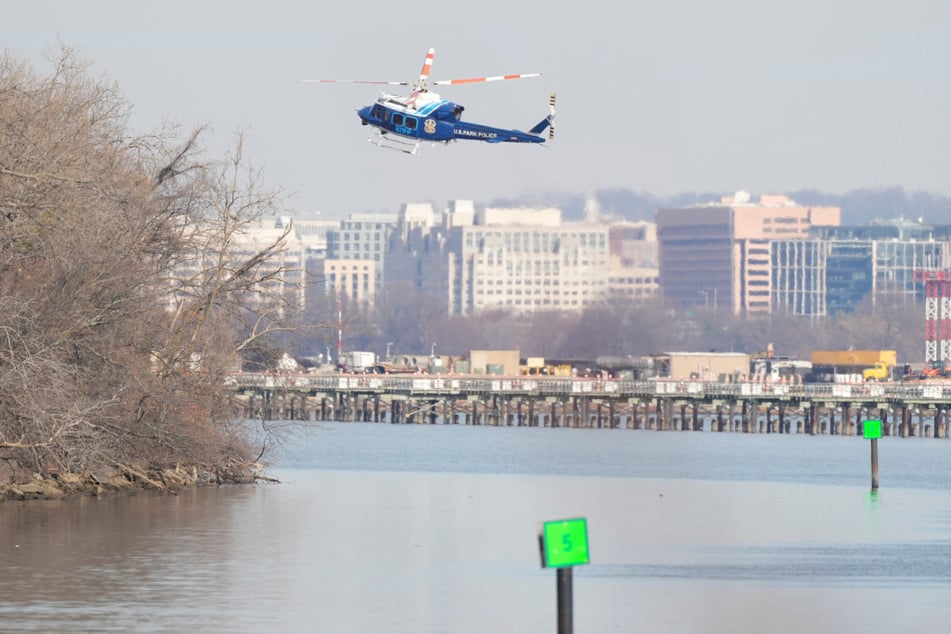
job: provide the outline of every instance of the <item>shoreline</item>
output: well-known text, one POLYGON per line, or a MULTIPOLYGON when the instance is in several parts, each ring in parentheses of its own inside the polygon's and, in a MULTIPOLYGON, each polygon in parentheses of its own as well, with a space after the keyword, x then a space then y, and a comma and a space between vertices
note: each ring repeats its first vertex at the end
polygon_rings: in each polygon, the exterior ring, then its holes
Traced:
POLYGON ((212 468, 206 467, 178 465, 172 468, 156 469, 145 469, 134 466, 121 466, 81 474, 69 473, 54 473, 42 474, 25 470, 10 461, 0 460, 0 503, 66 499, 76 497, 98 497, 124 493, 155 492, 174 495, 185 489, 203 486, 217 486, 230 484, 281 483, 278 479, 264 474, 262 465, 255 463, 218 465, 212 468))

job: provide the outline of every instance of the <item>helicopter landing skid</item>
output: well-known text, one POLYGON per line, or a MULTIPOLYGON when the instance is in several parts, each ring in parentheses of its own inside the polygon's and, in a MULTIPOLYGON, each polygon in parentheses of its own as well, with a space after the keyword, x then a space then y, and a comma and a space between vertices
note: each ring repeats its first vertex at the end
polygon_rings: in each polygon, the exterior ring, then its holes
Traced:
POLYGON ((389 135, 379 131, 374 138, 368 138, 369 142, 381 148, 394 150, 413 155, 416 155, 420 144, 419 140, 411 140, 389 135))

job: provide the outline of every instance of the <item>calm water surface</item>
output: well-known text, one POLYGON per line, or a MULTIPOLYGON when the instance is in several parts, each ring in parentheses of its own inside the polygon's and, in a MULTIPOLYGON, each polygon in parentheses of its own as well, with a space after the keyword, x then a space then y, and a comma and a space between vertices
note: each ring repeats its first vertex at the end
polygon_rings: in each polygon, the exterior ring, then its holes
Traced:
POLYGON ((718 633, 936 632, 951 629, 951 440, 886 438, 880 440, 881 490, 876 497, 869 493, 869 446, 857 438, 632 431, 347 424, 321 424, 292 438, 274 471, 284 484, 201 489, 178 495, 0 505, 0 632, 374 632, 397 633, 555 632, 555 572, 540 569, 536 535, 538 521, 584 515, 588 520, 592 564, 574 569, 575 632, 718 633))

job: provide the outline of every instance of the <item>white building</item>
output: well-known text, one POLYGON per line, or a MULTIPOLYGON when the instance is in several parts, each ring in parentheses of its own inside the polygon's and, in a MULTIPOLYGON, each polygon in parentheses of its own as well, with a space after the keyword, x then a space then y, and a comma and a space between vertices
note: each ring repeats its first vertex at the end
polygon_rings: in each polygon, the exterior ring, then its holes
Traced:
POLYGON ((466 316, 489 310, 500 309, 520 313, 547 311, 579 310, 608 298, 609 261, 608 226, 582 223, 563 223, 559 209, 510 209, 492 208, 476 211, 470 201, 457 201, 450 205, 437 224, 434 212, 430 221, 419 208, 414 208, 413 223, 400 226, 391 239, 387 258, 385 282, 405 282, 445 299, 448 314, 466 316))
MULTIPOLYGON (((392 213, 353 213, 346 219, 340 221, 339 229, 328 231, 326 259, 339 261, 354 260, 372 263, 372 289, 380 288, 383 280, 385 264, 385 253, 390 232, 396 227, 399 215, 392 213)), ((366 299, 372 302, 373 290, 366 299)), ((338 288, 338 291, 347 292, 347 288, 338 288)))

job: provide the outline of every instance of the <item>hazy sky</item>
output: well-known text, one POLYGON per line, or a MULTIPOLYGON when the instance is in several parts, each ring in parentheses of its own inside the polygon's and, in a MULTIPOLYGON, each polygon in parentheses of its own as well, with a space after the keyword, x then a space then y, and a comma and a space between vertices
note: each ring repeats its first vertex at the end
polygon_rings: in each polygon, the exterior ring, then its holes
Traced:
POLYGON ((115 80, 134 107, 134 127, 145 132, 170 119, 188 127, 210 122, 215 134, 206 142, 213 155, 223 154, 235 129, 248 129, 247 151, 269 180, 287 192, 289 209, 327 213, 397 209, 402 202, 431 200, 439 205, 456 198, 487 202, 496 197, 620 187, 662 195, 698 190, 772 192, 811 188, 838 193, 861 187, 895 186, 951 195, 951 3, 946 1, 842 0, 691 0, 629 3, 607 0, 581 2, 327 2, 323 0, 168 0, 146 3, 123 0, 34 0, 5 3, 0 21, 0 43, 16 56, 30 58, 45 72, 42 54, 64 43, 93 63, 94 74, 115 80), (354 112, 379 96, 378 86, 300 84, 300 78, 414 80, 429 47, 437 49, 432 79, 539 72, 540 78, 440 88, 439 95, 465 105, 467 120, 526 130, 547 114, 549 92, 558 92, 556 137, 550 147, 469 142, 421 147, 417 157, 374 148, 354 112))

